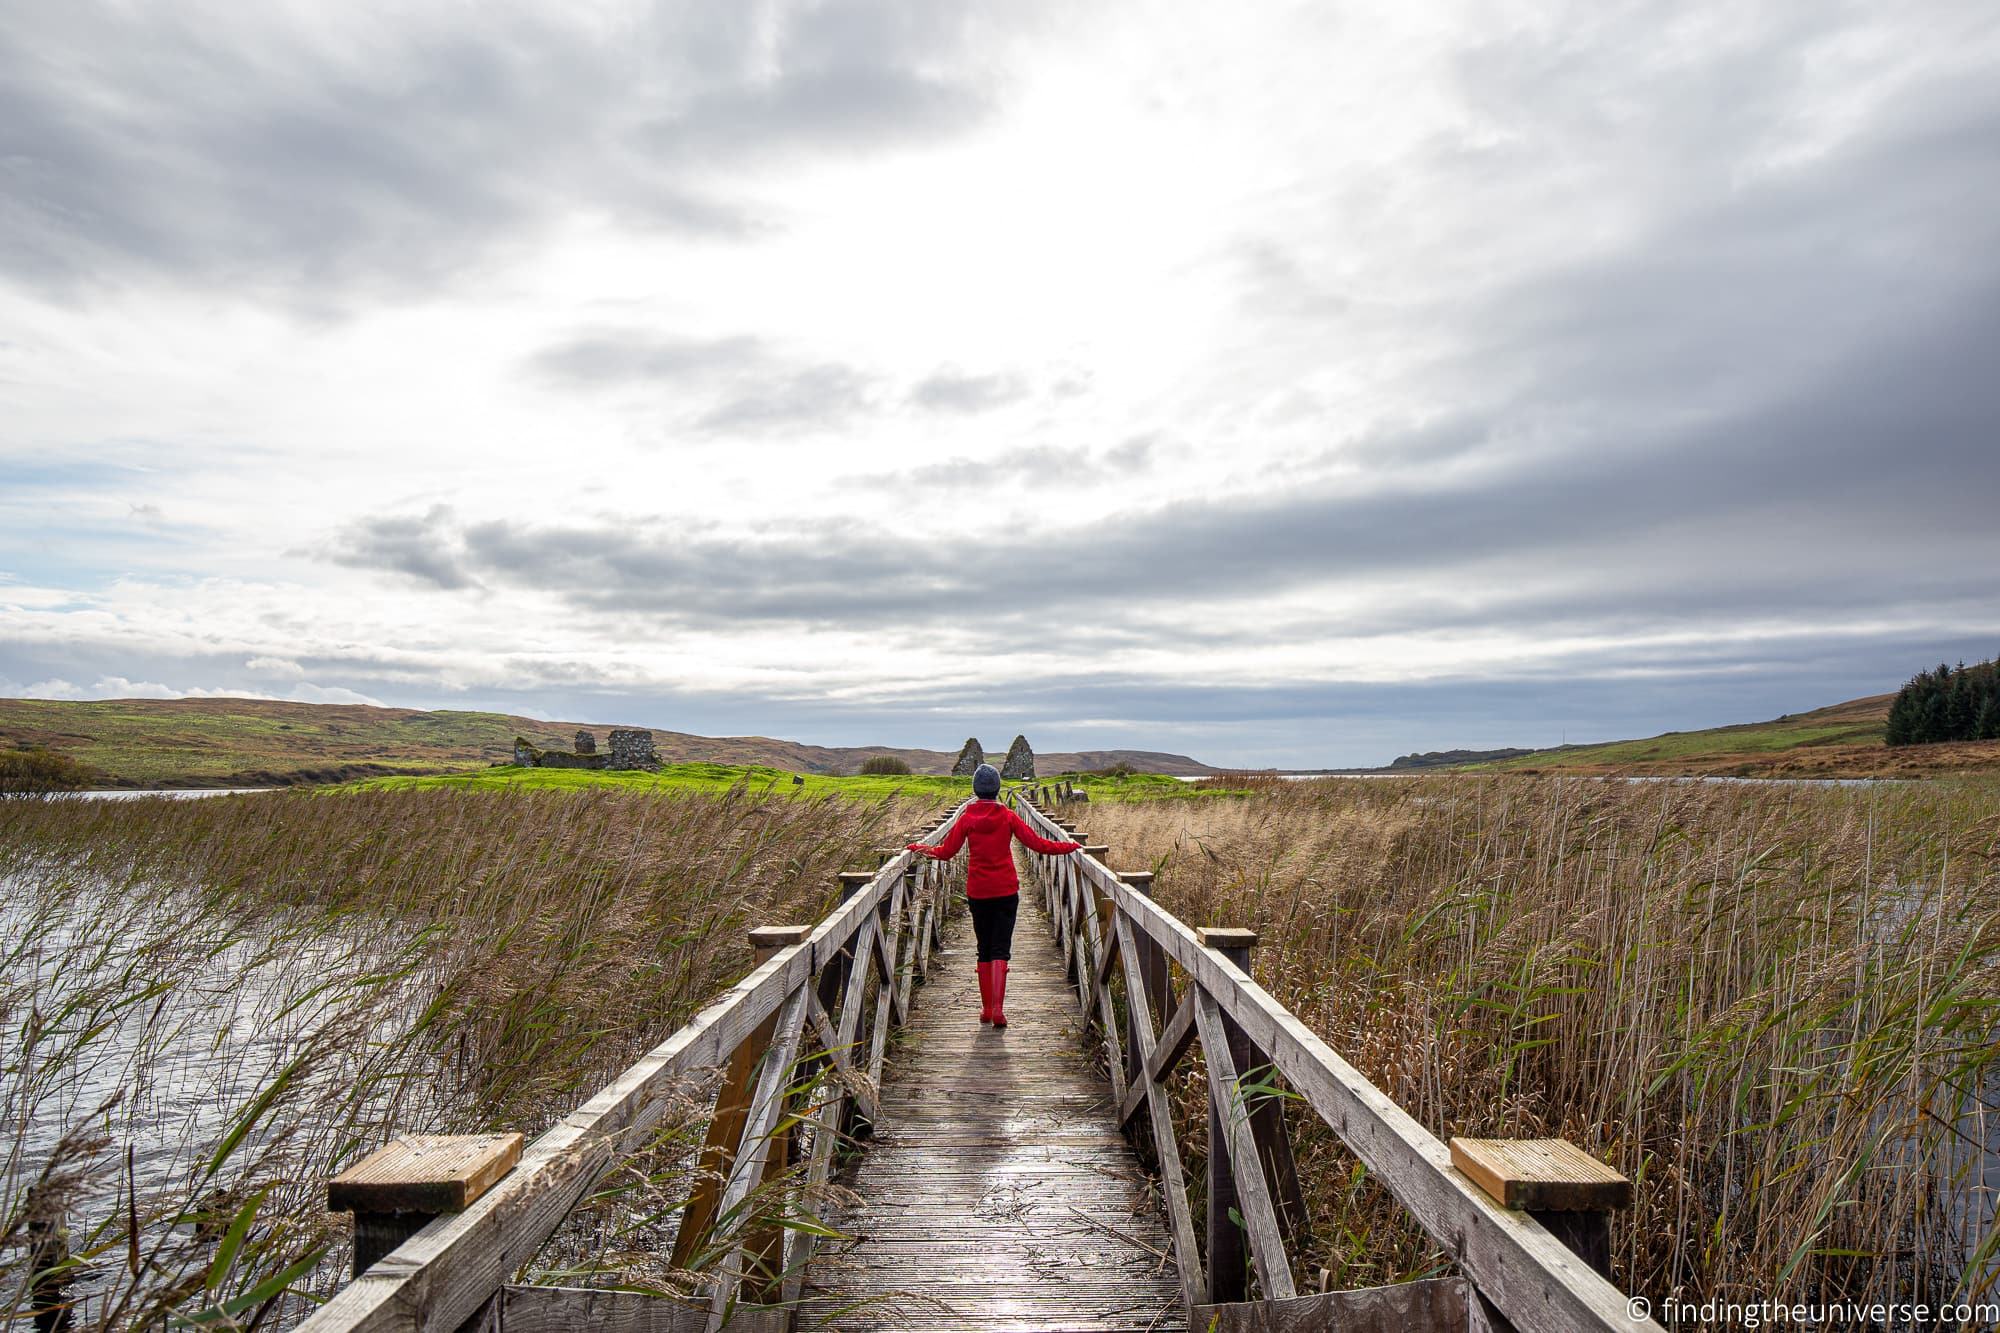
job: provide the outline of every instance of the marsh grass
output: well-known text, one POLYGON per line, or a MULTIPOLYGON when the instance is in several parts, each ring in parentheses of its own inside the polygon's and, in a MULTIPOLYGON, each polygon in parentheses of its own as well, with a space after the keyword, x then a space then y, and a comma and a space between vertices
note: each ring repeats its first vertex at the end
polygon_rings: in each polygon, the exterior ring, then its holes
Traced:
MULTIPOLYGON (((1089 819, 1120 865, 1152 866, 1161 902, 1191 924, 1258 928, 1257 979, 1407 1110, 1440 1136, 1566 1136, 1634 1178, 1637 1206, 1614 1221, 1614 1277, 1632 1292, 1661 1297, 1806 1300, 1990 1298, 2000 1275, 1994 1187, 2000 1185, 2000 785, 1971 782, 1895 784, 1859 789, 1458 776, 1273 784, 1242 800, 1104 806, 1089 819)), ((1306 1270, 1324 1266, 1334 1286, 1363 1286, 1440 1272, 1446 1258, 1316 1119, 1293 1112, 1314 1232, 1306 1270)), ((1177 1086, 1187 1141, 1205 1152, 1204 1093, 1191 1072, 1177 1086)))
MULTIPOLYGON (((835 871, 863 864, 880 831, 908 821, 907 802, 762 797, 741 787, 719 793, 443 791, 263 795, 202 801, 0 802, 0 907, 8 925, 0 971, 0 1093, 5 1113, 0 1201, 0 1312, 19 1320, 64 1277, 82 1327, 194 1320, 216 1326, 269 1324, 297 1313, 298 1291, 325 1291, 345 1271, 346 1221, 323 1213, 324 1179, 396 1133, 546 1128, 747 969, 747 925, 816 919, 830 902, 835 871)), ((596 1193, 541 1266, 613 1271, 618 1241, 658 1230, 686 1195, 704 1107, 694 1095, 596 1193)))

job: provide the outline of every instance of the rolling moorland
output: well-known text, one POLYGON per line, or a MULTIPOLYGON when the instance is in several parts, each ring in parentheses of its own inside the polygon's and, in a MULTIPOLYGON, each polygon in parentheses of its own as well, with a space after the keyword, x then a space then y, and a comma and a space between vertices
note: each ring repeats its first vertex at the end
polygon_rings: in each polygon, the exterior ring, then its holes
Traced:
MULTIPOLYGON (((509 759, 516 734, 545 748, 568 749, 578 728, 593 730, 602 744, 611 724, 544 721, 502 713, 418 710, 239 699, 62 701, 0 699, 0 750, 40 745, 99 769, 109 787, 183 787, 302 785, 457 774, 543 785, 625 781, 642 776, 486 769, 509 759)), ((1888 747, 1883 738, 1891 696, 1885 693, 1762 722, 1539 750, 1459 751, 1404 756, 1387 768, 1354 772, 1489 771, 1639 776, 1715 776, 1810 778, 1915 777, 2000 771, 2000 740, 1888 747)), ((750 778, 804 775, 809 783, 854 773, 871 756, 898 757, 919 777, 948 775, 956 753, 880 746, 824 747, 764 737, 708 737, 655 729, 656 749, 681 778, 705 788, 750 778)), ((1123 749, 1037 754, 1042 773, 1099 770, 1122 764, 1140 772, 1175 777, 1215 776, 1221 771, 1183 754, 1123 749)))
POLYGON ((1857 699, 1768 721, 1684 732, 1669 732, 1651 738, 1528 752, 1479 765, 1507 771, 1642 776, 1680 775, 1809 778, 1863 777, 1910 778, 1961 773, 2000 771, 2000 741, 1958 742, 1890 748, 1883 739, 1892 693, 1857 699))
MULTIPOLYGON (((643 724, 557 722, 498 713, 313 704, 241 699, 67 701, 0 699, 0 749, 39 746, 68 755, 105 773, 108 787, 202 787, 299 785, 466 770, 508 760, 517 734, 544 748, 568 750, 578 729, 593 730, 602 746, 610 726, 643 724)), ((653 729, 656 749, 666 762, 753 766, 812 775, 852 774, 871 756, 899 757, 917 774, 948 775, 957 753, 877 746, 830 748, 762 737, 707 737, 653 729)), ((1099 769, 1122 763, 1142 771, 1180 776, 1203 776, 1217 770, 1185 755, 1128 750, 1041 753, 1037 764, 1046 772, 1099 769)), ((1002 754, 1010 737, 985 737, 1002 754)))

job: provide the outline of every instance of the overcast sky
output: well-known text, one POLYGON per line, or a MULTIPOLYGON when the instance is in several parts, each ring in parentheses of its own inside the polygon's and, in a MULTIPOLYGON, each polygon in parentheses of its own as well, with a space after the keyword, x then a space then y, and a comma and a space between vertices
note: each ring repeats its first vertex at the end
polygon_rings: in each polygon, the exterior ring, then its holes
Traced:
POLYGON ((1220 763, 1367 764, 1410 750, 1607 738, 1763 718, 1894 688, 1920 665, 2000 650, 2000 6, 1966 3, 1060 4, 120 4, 11 0, 0 28, 0 694, 71 698, 223 693, 509 711, 709 733, 948 748, 1025 731, 1039 748, 1161 747, 1220 763))

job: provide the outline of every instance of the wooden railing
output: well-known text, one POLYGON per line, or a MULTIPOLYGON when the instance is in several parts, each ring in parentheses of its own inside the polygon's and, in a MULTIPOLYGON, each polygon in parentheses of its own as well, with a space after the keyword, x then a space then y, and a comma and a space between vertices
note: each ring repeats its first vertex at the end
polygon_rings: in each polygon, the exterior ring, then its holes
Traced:
MULTIPOLYGON (((309 1331, 501 1329, 514 1333, 592 1326, 672 1333, 705 1329, 785 1330, 816 1240, 813 1229, 773 1225, 747 1205, 759 1188, 797 1188, 780 1178, 795 1155, 805 1168, 802 1190, 809 1197, 832 1174, 835 1146, 874 1117, 887 1037, 907 1016, 913 984, 929 967, 951 899, 950 866, 897 849, 881 851, 879 870, 841 875, 843 901, 814 927, 764 927, 751 933, 757 965, 742 981, 547 1132, 491 1173, 498 1180, 454 1212, 430 1214, 442 1185, 464 1181, 389 1180, 402 1162, 434 1162, 440 1141, 389 1146, 337 1182, 329 1199, 384 1210, 392 1203, 353 1203, 356 1198, 411 1200, 409 1209, 357 1218, 357 1276, 300 1327, 309 1331), (683 1211, 673 1257, 710 1275, 699 1306, 630 1292, 513 1285, 510 1279, 542 1249, 571 1210, 621 1155, 645 1144, 672 1097, 687 1094, 714 1066, 724 1067, 693 1196, 683 1211), (363 1236, 390 1237, 379 1257, 358 1244, 363 1236), (808 1148, 792 1144, 794 1127, 809 1133, 808 1148), (827 1077, 804 1079, 814 1065, 827 1077)), ((942 823, 911 834, 935 842, 956 811, 942 823)), ((467 1142, 471 1158, 491 1159, 484 1143, 467 1142)))
MULTIPOLYGON (((1151 874, 1110 870, 1104 848, 1036 805, 1037 788, 1007 798, 1039 833, 1085 840, 1084 851, 1060 858, 1030 858, 1067 973, 1094 1041, 1101 1043, 1121 1126, 1134 1126, 1154 1157, 1182 1288, 1196 1329, 1318 1328, 1374 1319, 1369 1328, 1516 1328, 1525 1333, 1658 1330, 1640 1302, 1630 1302, 1594 1264, 1605 1266, 1603 1208, 1622 1196, 1592 1180, 1570 1182, 1563 1213, 1507 1208, 1455 1165, 1453 1148, 1470 1164, 1486 1141, 1455 1140, 1450 1150, 1254 982, 1250 974, 1255 935, 1245 930, 1191 929, 1151 900, 1151 874), (1454 1260, 1466 1276, 1358 1292, 1300 1293, 1289 1257, 1306 1246, 1307 1216, 1282 1109, 1287 1101, 1314 1111, 1454 1260), (1204 1059, 1210 1104, 1206 1218, 1199 1244, 1165 1082, 1198 1040, 1204 1059), (1278 1077, 1293 1096, 1274 1096, 1278 1077)), ((1561 1163, 1583 1158, 1572 1149, 1541 1156, 1561 1163)), ((1587 1158, 1581 1161, 1616 1183, 1623 1179, 1587 1158)))

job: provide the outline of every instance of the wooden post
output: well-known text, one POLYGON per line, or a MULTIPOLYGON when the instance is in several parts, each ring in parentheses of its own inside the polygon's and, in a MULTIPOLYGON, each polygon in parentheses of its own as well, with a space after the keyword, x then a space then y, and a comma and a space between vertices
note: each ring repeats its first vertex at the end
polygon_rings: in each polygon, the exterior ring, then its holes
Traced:
MULTIPOLYGON (((746 1285, 760 1302, 775 1299, 783 1263, 784 1229, 775 1221, 747 1232, 744 1247, 749 1263, 746 1285)), ((759 1183, 767 1183, 783 1174, 793 1163, 795 1143, 791 1117, 785 1115, 771 1134, 759 1183)), ((804 942, 812 932, 809 926, 762 927, 751 931, 751 942, 761 958, 784 948, 804 942)), ((780 1070, 781 1089, 792 1075, 780 1070)), ((739 1144, 739 1155, 749 1147, 739 1144)))
POLYGON ((1453 1138, 1450 1142, 1452 1164, 1502 1206, 1526 1211, 1602 1276, 1610 1277, 1609 1212, 1631 1205, 1632 1185, 1621 1173, 1563 1139, 1514 1140, 1453 1138))
MULTIPOLYGON (((859 953, 860 946, 874 943, 868 929, 859 930, 822 972, 818 988, 823 1007, 830 1013, 839 1012, 850 986, 865 989, 871 972, 871 960, 859 953)), ((872 872, 846 871, 838 874, 839 900, 844 905, 874 880, 872 872)), ((865 1005, 860 1010, 860 1022, 853 1034, 854 1045, 849 1052, 866 1050, 874 1035, 873 1015, 865 1005)), ((843 1103, 839 1131, 844 1138, 853 1139, 859 1132, 861 1112, 851 1097, 843 1103)), ((879 916, 876 929, 880 929, 879 916)))
MULTIPOLYGON (((821 972, 818 983, 818 994, 823 1008, 830 1012, 837 1012, 855 961, 853 941, 842 948, 837 957, 829 960, 821 972)), ((839 903, 845 904, 874 878, 872 872, 839 872, 837 879, 839 903)))
MULTIPOLYGON (((1139 970, 1144 980, 1149 1011, 1164 1020, 1173 1013, 1174 1008, 1165 956, 1156 943, 1142 931, 1134 932, 1139 952, 1139 970)), ((1151 899, 1153 893, 1154 873, 1149 871, 1119 871, 1118 878, 1141 895, 1151 899)), ((1136 1031, 1131 1031, 1128 1040, 1128 1057, 1135 1062, 1139 1057, 1136 1031)), ((1128 1023, 1136 1023, 1135 1007, 1128 1004, 1128 1023)), ((1129 1077, 1136 1080, 1141 1074, 1135 1067, 1129 1077)))
MULTIPOLYGON (((27 1223, 29 1296, 37 1333, 66 1333, 74 1327, 73 1311, 68 1298, 70 1254, 67 1229, 59 1220, 31 1215, 27 1223)), ((364 1269, 357 1265, 353 1271, 357 1276, 364 1269)))
MULTIPOLYGON (((1233 1210, 1240 1214, 1238 1191, 1227 1148, 1226 1131, 1223 1118, 1226 1112, 1211 1081, 1209 1105, 1206 1232, 1210 1302, 1221 1304, 1247 1300, 1249 1271, 1242 1227, 1229 1216, 1233 1210)), ((1202 946, 1214 949, 1247 974, 1251 968, 1251 953, 1259 937, 1251 930, 1212 928, 1196 932, 1202 946)), ((1231 1031, 1227 1043, 1229 1056, 1239 1070, 1248 1058, 1248 1043, 1231 1031)))
POLYGON ((488 1135, 400 1136, 327 1182, 327 1210, 354 1213, 352 1273, 356 1278, 440 1215, 464 1211, 511 1170, 520 1158, 525 1137, 519 1133, 488 1135))
MULTIPOLYGON (((694 1190, 682 1214, 671 1255, 672 1266, 686 1268, 715 1219, 715 1209, 725 1179, 729 1174, 748 1114, 753 1078, 758 1063, 770 1041, 776 1018, 774 1013, 750 1033, 733 1051, 726 1066, 701 1155, 694 1190)), ((809 927, 768 926, 753 928, 748 936, 753 952, 753 968, 762 965, 779 950, 805 938, 809 927)))

